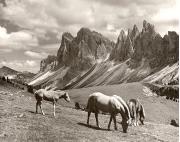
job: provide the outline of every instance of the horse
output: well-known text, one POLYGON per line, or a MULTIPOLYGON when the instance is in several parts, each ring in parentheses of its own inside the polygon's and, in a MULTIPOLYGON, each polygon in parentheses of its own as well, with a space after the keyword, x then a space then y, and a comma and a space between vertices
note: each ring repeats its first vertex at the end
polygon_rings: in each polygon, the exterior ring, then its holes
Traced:
POLYGON ((99 92, 95 92, 95 93, 89 95, 88 101, 86 109, 88 111, 87 124, 88 126, 89 124, 89 120, 91 112, 95 113, 96 124, 98 128, 100 128, 98 118, 98 114, 101 110, 104 113, 110 113, 110 118, 108 126, 108 130, 110 130, 110 127, 112 119, 113 119, 114 123, 114 129, 117 130, 116 120, 116 116, 119 112, 121 114, 122 118, 122 123, 123 132, 126 133, 127 133, 128 125, 130 117, 130 115, 126 114, 126 110, 129 107, 125 108, 123 105, 115 96, 108 96, 103 94, 99 92))
POLYGON ((143 106, 138 99, 131 99, 127 101, 127 104, 129 108, 131 117, 133 122, 134 119, 134 123, 131 124, 135 126, 136 126, 140 125, 138 124, 138 120, 140 120, 141 124, 144 125, 145 115, 145 111, 143 106))
POLYGON ((43 110, 41 104, 42 106, 42 100, 45 100, 53 103, 54 113, 53 112, 55 118, 55 104, 58 100, 62 98, 66 100, 68 102, 70 102, 70 98, 67 92, 62 91, 58 90, 57 91, 49 90, 48 91, 45 89, 40 89, 34 92, 37 103, 36 104, 36 113, 38 113, 38 106, 39 106, 43 115, 45 115, 44 111, 43 110))

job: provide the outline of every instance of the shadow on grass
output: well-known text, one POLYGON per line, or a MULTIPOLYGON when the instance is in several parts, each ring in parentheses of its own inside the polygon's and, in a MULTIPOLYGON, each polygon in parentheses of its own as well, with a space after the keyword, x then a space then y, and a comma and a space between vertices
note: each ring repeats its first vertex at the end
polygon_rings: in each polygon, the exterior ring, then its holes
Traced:
POLYGON ((83 126, 97 130, 109 131, 108 130, 108 129, 103 128, 99 128, 95 126, 89 125, 82 123, 76 123, 79 125, 83 126))
POLYGON ((28 112, 34 114, 38 114, 34 111, 28 110, 28 112))

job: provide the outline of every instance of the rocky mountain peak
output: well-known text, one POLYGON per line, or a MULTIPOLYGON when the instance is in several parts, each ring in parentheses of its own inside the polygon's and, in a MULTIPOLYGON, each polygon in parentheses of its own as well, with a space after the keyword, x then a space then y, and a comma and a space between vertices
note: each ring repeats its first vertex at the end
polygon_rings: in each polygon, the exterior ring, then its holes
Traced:
POLYGON ((149 23, 145 20, 143 22, 143 27, 142 32, 145 33, 143 32, 148 32, 152 33, 155 32, 154 25, 153 25, 149 23))
POLYGON ((124 42, 125 41, 127 37, 124 30, 121 30, 119 35, 118 38, 119 43, 120 42, 124 42))
POLYGON ((44 59, 40 62, 40 72, 44 72, 45 70, 54 69, 57 67, 57 57, 53 55, 48 55, 48 57, 44 59))
POLYGON ((111 41, 102 35, 97 32, 91 30, 87 28, 81 28, 78 32, 76 37, 75 38, 68 33, 64 33, 62 36, 62 39, 60 47, 57 55, 58 63, 59 66, 67 66, 76 67, 79 69, 83 69, 91 67, 97 60, 98 59, 105 59, 107 56, 109 52, 110 54, 113 45, 111 41), (66 40, 67 38, 67 37, 71 40, 66 40))
POLYGON ((134 24, 133 29, 130 36, 131 38, 131 39, 137 36, 139 33, 138 27, 135 25, 134 24))
POLYGON ((66 40, 64 39, 71 41, 72 41, 74 37, 69 33, 68 32, 64 32, 62 35, 62 40, 66 40))
POLYGON ((90 29, 84 27, 80 29, 77 34, 76 40, 78 43, 83 40, 86 42, 88 41, 89 36, 93 35, 92 34, 90 30, 90 29))

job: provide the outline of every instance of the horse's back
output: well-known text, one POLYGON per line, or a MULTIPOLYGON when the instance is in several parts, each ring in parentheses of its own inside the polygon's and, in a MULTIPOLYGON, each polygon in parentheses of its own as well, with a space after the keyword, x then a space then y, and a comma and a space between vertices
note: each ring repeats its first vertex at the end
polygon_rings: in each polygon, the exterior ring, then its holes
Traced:
POLYGON ((117 99, 111 96, 108 96, 103 94, 99 92, 96 92, 94 93, 89 96, 87 108, 91 109, 92 113, 94 111, 99 111, 99 110, 103 112, 111 112, 109 111, 120 109, 121 105, 117 100, 117 99))
POLYGON ((101 111, 106 112, 108 111, 109 97, 110 96, 107 96, 99 92, 95 92, 95 93, 89 95, 88 103, 87 106, 87 110, 91 111, 92 112, 97 112, 101 111))
POLYGON ((59 99, 59 93, 55 91, 51 90, 47 90, 49 91, 45 91, 43 97, 44 100, 50 101, 54 101, 59 99))

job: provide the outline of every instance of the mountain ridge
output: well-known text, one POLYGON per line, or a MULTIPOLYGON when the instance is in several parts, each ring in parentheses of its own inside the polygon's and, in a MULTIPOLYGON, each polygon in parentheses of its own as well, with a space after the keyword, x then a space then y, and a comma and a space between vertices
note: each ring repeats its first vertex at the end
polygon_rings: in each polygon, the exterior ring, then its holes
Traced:
MULTIPOLYGON (((172 31, 168 31, 168 34, 162 37, 155 31, 155 27, 151 24, 144 20, 143 23, 143 27, 140 32, 135 24, 132 29, 128 29, 128 35, 125 34, 124 30, 121 30, 120 34, 118 37, 116 44, 109 40, 107 38, 100 34, 87 28, 81 28, 78 32, 76 37, 74 37, 69 33, 64 33, 62 36, 61 44, 57 54, 57 58, 48 64, 50 65, 56 62, 55 70, 52 66, 46 70, 50 73, 46 77, 44 74, 44 81, 39 82, 35 79, 33 80, 35 85, 33 86, 39 85, 42 87, 50 86, 58 89, 78 87, 87 87, 99 85, 119 84, 128 82, 141 81, 150 75, 159 71, 164 67, 165 67, 169 64, 177 63, 179 59, 177 51, 179 48, 178 41, 179 43, 179 36, 176 32, 172 31), (66 70, 65 73, 60 73, 64 71, 62 70, 66 70), (59 71, 59 74, 55 73, 59 71)), ((33 85, 31 81, 29 85, 33 85)), ((180 65, 176 64, 178 66, 180 65)))

